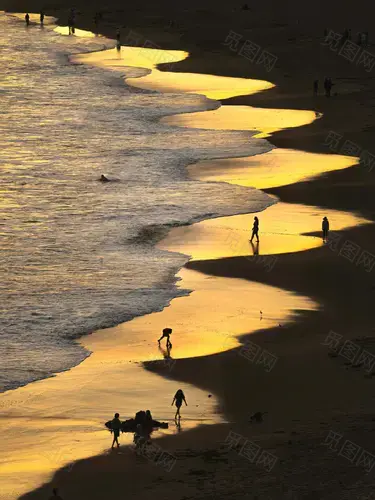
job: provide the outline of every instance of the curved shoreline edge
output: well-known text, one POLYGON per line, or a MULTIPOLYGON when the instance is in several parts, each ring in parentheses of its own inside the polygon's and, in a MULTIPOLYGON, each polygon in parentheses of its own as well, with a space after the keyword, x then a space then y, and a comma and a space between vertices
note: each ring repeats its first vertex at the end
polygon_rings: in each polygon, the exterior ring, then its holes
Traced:
MULTIPOLYGON (((212 266, 212 271, 216 273, 217 272, 217 268, 215 271, 212 266)), ((189 264, 188 267, 190 267, 194 266, 194 264, 189 264)), ((199 267, 199 263, 198 263, 195 265, 199 267)))

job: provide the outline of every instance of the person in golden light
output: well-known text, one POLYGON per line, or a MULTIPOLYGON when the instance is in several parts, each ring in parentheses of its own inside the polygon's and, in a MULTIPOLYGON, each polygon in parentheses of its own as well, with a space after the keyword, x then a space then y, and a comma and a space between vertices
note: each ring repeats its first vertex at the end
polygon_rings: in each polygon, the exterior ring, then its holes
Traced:
POLYGON ((259 220, 257 216, 255 216, 252 230, 252 235, 250 241, 251 243, 253 240, 254 236, 256 236, 257 242, 258 244, 259 242, 259 234, 258 236, 259 228, 259 220))
POLYGON ((173 399, 171 406, 175 403, 177 410, 176 409, 175 420, 176 420, 181 418, 180 411, 181 406, 183 401, 187 407, 187 404, 184 393, 183 392, 180 388, 176 393, 173 399))
POLYGON ((170 336, 172 333, 172 329, 170 328, 164 328, 162 332, 162 336, 158 339, 158 343, 160 344, 160 341, 164 338, 166 338, 166 345, 167 349, 169 349, 173 346, 172 345, 170 341, 170 336))
POLYGON ((114 436, 112 444, 112 449, 113 449, 116 442, 118 448, 120 445, 118 440, 120 433, 121 426, 121 422, 119 418, 119 413, 116 413, 113 420, 111 422, 111 429, 113 432, 114 436))
POLYGON ((323 241, 327 241, 328 237, 329 226, 329 222, 327 217, 324 217, 322 221, 322 227, 323 237, 323 241))

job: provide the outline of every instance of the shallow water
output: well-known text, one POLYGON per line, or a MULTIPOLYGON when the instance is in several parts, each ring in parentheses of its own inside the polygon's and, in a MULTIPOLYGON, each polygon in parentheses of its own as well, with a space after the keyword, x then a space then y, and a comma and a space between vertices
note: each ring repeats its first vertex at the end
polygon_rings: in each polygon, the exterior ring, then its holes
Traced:
POLYGON ((180 130, 157 123, 160 117, 175 113, 212 109, 216 103, 198 95, 159 94, 126 86, 119 75, 138 76, 146 71, 122 66, 120 71, 109 71, 69 62, 68 55, 113 47, 113 42, 100 37, 67 37, 55 32, 52 26, 32 25, 27 29, 18 17, 0 14, 1 73, 0 77, 1 105, 0 139, 1 197, 0 205, 1 233, 1 285, 2 301, 0 347, 0 392, 68 368, 85 358, 89 353, 71 341, 79 336, 164 307, 174 295, 186 293, 175 288, 175 271, 187 260, 179 255, 161 251, 150 245, 167 227, 211 216, 264 209, 271 201, 262 192, 239 187, 187 180, 185 165, 204 159, 267 151, 271 147, 264 141, 249 142, 249 134, 221 132, 180 130), (96 181, 103 172, 115 182, 104 184, 96 181))

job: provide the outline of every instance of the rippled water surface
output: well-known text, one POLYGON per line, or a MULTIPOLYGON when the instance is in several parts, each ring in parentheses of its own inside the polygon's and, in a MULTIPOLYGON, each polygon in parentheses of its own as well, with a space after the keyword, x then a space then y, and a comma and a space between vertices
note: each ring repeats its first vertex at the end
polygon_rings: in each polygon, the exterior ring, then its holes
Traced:
MULTIPOLYGON (((70 63, 68 55, 113 47, 114 43, 103 38, 83 38, 63 36, 53 31, 53 27, 32 25, 27 29, 19 19, 0 13, 1 72, 0 77, 0 162, 1 176, 0 220, 1 275, 0 392, 70 367, 89 354, 71 340, 78 336, 163 307, 176 293, 174 274, 187 258, 180 255, 157 250, 152 244, 166 227, 211 216, 261 209, 270 202, 262 192, 224 184, 193 181, 187 178, 185 165, 203 159, 255 153, 248 135, 239 132, 184 130, 158 123, 159 118, 168 114, 213 109, 217 104, 197 95, 160 94, 125 86, 119 73, 70 63), (103 172, 115 182, 103 184, 97 180, 103 172)), ((125 68, 120 75, 136 76, 136 68, 125 68)))

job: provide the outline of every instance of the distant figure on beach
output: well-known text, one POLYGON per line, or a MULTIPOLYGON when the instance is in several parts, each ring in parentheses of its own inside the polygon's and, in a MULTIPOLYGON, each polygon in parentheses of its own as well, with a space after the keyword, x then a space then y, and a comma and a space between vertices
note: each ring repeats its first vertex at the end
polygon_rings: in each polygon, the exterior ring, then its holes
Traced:
POLYGON ((329 227, 329 222, 327 218, 328 217, 324 217, 322 221, 322 227, 323 237, 323 241, 327 241, 328 237, 329 227))
POLYGON ((69 35, 74 34, 75 32, 75 11, 73 7, 70 11, 70 14, 68 19, 69 35))
POLYGON ((44 21, 44 16, 45 18, 44 12, 45 11, 41 10, 40 15, 40 23, 43 27, 44 21))
POLYGON ((99 27, 99 22, 101 18, 101 14, 98 12, 96 12, 94 16, 95 31, 97 35, 99 27))
POLYGON ((252 235, 250 241, 251 242, 252 242, 254 237, 255 235, 258 243, 259 241, 259 234, 258 236, 259 228, 259 220, 257 216, 255 216, 252 230, 252 235))
POLYGON ((62 500, 62 498, 58 493, 58 488, 53 488, 52 493, 52 495, 49 500, 62 500))
POLYGON ((171 342, 170 341, 170 336, 172 333, 172 329, 170 328, 164 328, 162 332, 162 336, 158 339, 158 343, 160 344, 160 342, 163 338, 167 338, 166 343, 167 348, 171 348, 172 346, 171 342))
POLYGON ((318 94, 319 81, 318 80, 314 80, 313 87, 313 92, 314 96, 317 96, 318 94))
POLYGON ((181 405, 182 407, 182 402, 185 402, 186 407, 187 405, 187 404, 184 393, 183 392, 180 388, 176 393, 173 399, 171 406, 175 403, 177 410, 175 416, 175 420, 177 420, 177 416, 179 418, 181 418, 180 411, 181 405))
POLYGON ((118 439, 120 435, 121 423, 120 419, 119 418, 119 413, 115 413, 114 418, 111 422, 111 431, 113 432, 114 436, 112 444, 112 448, 113 450, 114 446, 116 442, 118 448, 120 445, 118 439))
POLYGON ((120 51, 121 49, 121 34, 120 29, 117 29, 116 36, 116 42, 117 40, 116 45, 117 51, 120 51))
POLYGON ((325 93, 326 97, 330 97, 331 96, 331 92, 332 86, 333 86, 332 81, 330 77, 326 77, 324 81, 324 85, 325 93))
POLYGON ((348 29, 348 39, 351 40, 352 38, 352 34, 351 29, 348 29))
POLYGON ((30 17, 28 13, 26 13, 25 18, 26 25, 29 26, 30 22, 30 17))

